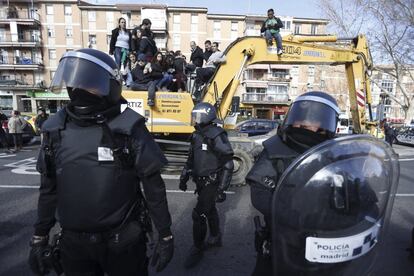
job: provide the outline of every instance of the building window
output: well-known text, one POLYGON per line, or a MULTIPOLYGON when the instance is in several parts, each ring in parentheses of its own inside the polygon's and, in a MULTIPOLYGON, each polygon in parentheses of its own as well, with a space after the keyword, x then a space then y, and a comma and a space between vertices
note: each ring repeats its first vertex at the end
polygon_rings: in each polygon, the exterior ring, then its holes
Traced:
POLYGON ((313 77, 315 74, 315 66, 311 65, 308 67, 308 77, 313 77))
POLYGON ((54 13, 53 5, 46 5, 46 14, 49 15, 53 15, 54 13))
POLYGON ((298 76, 299 74, 299 66, 296 66, 296 65, 292 67, 290 71, 290 74, 293 76, 298 76))
POLYGON ((198 32, 198 15, 196 14, 192 14, 191 17, 191 32, 194 33, 194 32, 198 32))
POLYGON ((173 31, 178 32, 180 31, 180 24, 181 18, 180 14, 173 14, 173 31))
POLYGON ((321 80, 320 87, 321 89, 325 89, 326 87, 326 85, 325 80, 321 80))
POLYGON ((48 36, 48 37, 52 38, 55 37, 55 31, 54 27, 49 27, 47 28, 48 36))
POLYGON ((49 59, 51 60, 55 60, 56 58, 56 50, 54 49, 49 49, 48 53, 49 51, 49 59))
POLYGON ((180 34, 174 34, 173 37, 173 49, 175 50, 179 50, 181 46, 181 38, 180 34))
POLYGON ((68 38, 72 38, 73 36, 73 31, 72 27, 69 27, 65 28, 65 36, 68 38))
POLYGON ((294 33, 296 34, 300 34, 301 32, 301 24, 295 24, 295 28, 294 33))
POLYGON ((234 40, 238 37, 238 22, 231 22, 231 39, 234 40))
POLYGON ((214 21, 213 26, 213 38, 216 40, 220 40, 221 38, 221 21, 214 21))
POLYGON ((91 48, 95 48, 96 46, 96 35, 89 35, 89 43, 88 47, 91 48))
POLYGON ((113 12, 106 12, 106 21, 108 22, 112 22, 113 24, 114 20, 114 16, 113 12))
POLYGON ((284 25, 283 29, 286 30, 290 30, 291 25, 291 21, 282 21, 283 25, 284 25))
POLYGON ((70 5, 64 5, 64 14, 67 15, 72 15, 72 6, 70 5))
POLYGON ((315 35, 316 33, 317 35, 317 25, 316 24, 312 24, 311 27, 311 34, 315 35))
POLYGON ((191 14, 191 24, 198 24, 198 14, 191 14))
POLYGON ((91 22, 96 22, 96 12, 94 11, 88 11, 88 21, 91 22))
POLYGON ((381 88, 389 93, 393 93, 393 90, 394 84, 393 80, 382 80, 381 84, 381 88))

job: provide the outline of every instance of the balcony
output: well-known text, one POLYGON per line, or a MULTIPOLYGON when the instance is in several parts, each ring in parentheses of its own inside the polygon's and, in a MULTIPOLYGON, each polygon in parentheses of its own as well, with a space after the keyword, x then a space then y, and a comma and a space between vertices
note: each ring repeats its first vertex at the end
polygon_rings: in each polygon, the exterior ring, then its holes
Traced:
POLYGON ((17 24, 22 25, 40 25, 40 15, 37 13, 33 11, 25 10, 20 11, 13 7, 8 7, 10 8, 4 8, 0 10, 0 24, 7 24, 12 21, 15 21, 17 24))
POLYGON ((0 47, 40 47, 41 45, 41 40, 39 35, 30 35, 30 33, 22 33, 24 34, 14 35, 9 34, 1 36, 0 37, 0 47))
POLYGON ((23 80, 16 78, 18 79, 0 79, 0 88, 6 87, 4 88, 9 89, 26 91, 29 89, 34 90, 38 89, 42 89, 43 87, 40 83, 38 84, 29 83, 23 80))
POLYGON ((242 103, 249 104, 289 104, 289 97, 287 93, 245 93, 243 94, 242 95, 242 103))
POLYGON ((16 57, 11 61, 3 56, 0 56, 0 70, 34 70, 43 69, 43 63, 41 59, 34 59, 23 57, 16 57))

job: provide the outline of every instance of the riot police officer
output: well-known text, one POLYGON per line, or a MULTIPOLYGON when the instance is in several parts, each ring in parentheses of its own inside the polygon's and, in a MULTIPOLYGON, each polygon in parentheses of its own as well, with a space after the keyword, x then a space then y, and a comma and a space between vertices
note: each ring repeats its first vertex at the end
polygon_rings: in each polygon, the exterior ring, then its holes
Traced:
POLYGON ((195 131, 192 135, 191 140, 190 153, 186 164, 181 174, 179 188, 185 192, 187 189, 187 182, 191 176, 196 185, 196 192, 198 195, 198 200, 196 205, 192 212, 193 226, 193 244, 185 261, 185 267, 189 268, 194 266, 201 260, 205 246, 209 247, 222 246, 222 239, 219 224, 219 218, 215 202, 223 202, 226 198, 225 192, 228 188, 231 181, 233 170, 233 151, 225 130, 215 124, 218 121, 216 115, 216 110, 210 103, 199 103, 193 109, 191 115, 192 123, 195 127, 195 131), (207 230, 207 223, 209 227, 210 234, 206 245, 205 240, 207 230))
POLYGON ((270 138, 263 143, 264 148, 258 159, 249 173, 246 178, 247 183, 251 186, 251 200, 254 207, 264 215, 265 227, 261 228, 255 220, 256 228, 255 244, 257 253, 257 260, 253 275, 273 275, 272 268, 270 244, 271 244, 271 204, 273 192, 280 177, 292 161, 301 154, 312 147, 324 141, 334 137, 339 113, 339 109, 335 99, 326 93, 320 92, 308 92, 296 98, 278 132, 278 134, 270 138))
POLYGON ((46 121, 42 127, 44 138, 38 159, 37 168, 41 175, 40 194, 38 204, 38 216, 31 244, 29 263, 34 273, 42 275, 48 271, 44 259, 48 246, 49 232, 58 220, 61 227, 60 254, 65 275, 143 275, 147 275, 146 232, 150 230, 151 224, 147 215, 149 213, 158 231, 159 240, 153 255, 153 264, 157 266, 157 271, 162 271, 173 257, 173 237, 170 229, 171 219, 167 203, 165 185, 160 174, 161 167, 166 163, 166 159, 146 128, 144 118, 127 107, 121 113, 121 104, 127 103, 121 96, 122 82, 115 63, 112 58, 102 52, 92 49, 81 49, 65 53, 61 59, 50 88, 53 92, 58 93, 66 88, 70 98, 68 106, 46 121), (142 182, 145 200, 141 191, 140 183, 142 182))

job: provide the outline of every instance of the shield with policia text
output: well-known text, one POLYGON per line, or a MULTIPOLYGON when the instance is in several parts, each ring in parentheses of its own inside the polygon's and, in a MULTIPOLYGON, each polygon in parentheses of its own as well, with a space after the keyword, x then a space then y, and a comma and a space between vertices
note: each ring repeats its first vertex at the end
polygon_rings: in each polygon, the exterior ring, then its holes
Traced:
POLYGON ((399 166, 398 157, 388 144, 371 136, 363 135, 353 135, 327 141, 311 149, 295 159, 281 177, 273 196, 272 205, 272 259, 275 275, 366 275, 371 271, 377 254, 384 239, 384 233, 390 217, 399 177, 399 166))

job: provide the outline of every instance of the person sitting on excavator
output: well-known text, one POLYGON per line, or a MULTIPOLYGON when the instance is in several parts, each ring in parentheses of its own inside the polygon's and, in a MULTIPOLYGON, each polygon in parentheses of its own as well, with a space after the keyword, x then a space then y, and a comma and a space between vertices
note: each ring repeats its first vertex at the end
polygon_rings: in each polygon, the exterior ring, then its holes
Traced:
POLYGON ((280 55, 283 53, 282 44, 282 38, 280 34, 280 28, 283 28, 283 24, 280 18, 274 16, 274 10, 272 9, 267 10, 268 18, 263 23, 261 29, 261 33, 264 33, 264 38, 265 36, 268 45, 271 46, 272 44, 272 39, 275 38, 277 47, 277 54, 280 55))
POLYGON ((212 48, 212 54, 211 54, 203 68, 199 68, 196 70, 195 91, 193 97, 196 101, 199 101, 201 96, 201 86, 205 83, 213 76, 216 69, 218 65, 225 62, 226 61, 226 57, 223 52, 221 52, 218 48, 218 42, 213 42, 212 45, 211 50, 212 48))

